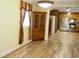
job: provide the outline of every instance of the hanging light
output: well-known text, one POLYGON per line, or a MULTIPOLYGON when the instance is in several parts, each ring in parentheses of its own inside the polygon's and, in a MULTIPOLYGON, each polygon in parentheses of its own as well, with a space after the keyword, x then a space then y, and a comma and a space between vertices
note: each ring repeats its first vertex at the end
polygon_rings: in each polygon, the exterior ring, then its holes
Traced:
POLYGON ((51 7, 54 2, 50 1, 38 1, 38 5, 43 8, 47 8, 51 7))

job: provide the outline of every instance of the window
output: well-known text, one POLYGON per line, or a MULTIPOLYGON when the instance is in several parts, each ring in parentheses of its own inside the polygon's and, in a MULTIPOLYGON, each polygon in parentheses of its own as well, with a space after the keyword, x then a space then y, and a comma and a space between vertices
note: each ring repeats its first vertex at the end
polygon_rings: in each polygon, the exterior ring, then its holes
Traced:
POLYGON ((27 11, 26 10, 25 15, 23 25, 23 27, 29 27, 30 24, 29 19, 29 12, 27 11))

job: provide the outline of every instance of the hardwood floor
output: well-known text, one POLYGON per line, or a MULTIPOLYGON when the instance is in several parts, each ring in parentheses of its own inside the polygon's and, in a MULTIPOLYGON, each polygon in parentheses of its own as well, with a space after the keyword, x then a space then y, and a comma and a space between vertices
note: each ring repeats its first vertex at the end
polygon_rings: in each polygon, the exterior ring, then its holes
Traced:
POLYGON ((79 55, 79 33, 73 32, 74 33, 70 32, 59 32, 57 33, 56 33, 50 36, 48 41, 34 41, 28 44, 17 50, 12 53, 5 56, 2 58, 54 58, 52 57, 57 58, 73 58, 77 57, 78 59, 79 55))

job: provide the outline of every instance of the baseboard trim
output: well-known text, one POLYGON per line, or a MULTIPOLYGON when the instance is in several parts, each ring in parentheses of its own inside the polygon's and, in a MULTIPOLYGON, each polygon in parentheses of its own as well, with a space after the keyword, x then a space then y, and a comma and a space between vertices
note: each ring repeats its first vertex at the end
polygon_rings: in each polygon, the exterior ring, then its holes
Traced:
POLYGON ((31 42, 33 40, 29 40, 29 41, 21 45, 18 46, 20 47, 16 47, 10 50, 5 51, 0 53, 0 57, 4 57, 5 55, 9 54, 18 49, 31 42))

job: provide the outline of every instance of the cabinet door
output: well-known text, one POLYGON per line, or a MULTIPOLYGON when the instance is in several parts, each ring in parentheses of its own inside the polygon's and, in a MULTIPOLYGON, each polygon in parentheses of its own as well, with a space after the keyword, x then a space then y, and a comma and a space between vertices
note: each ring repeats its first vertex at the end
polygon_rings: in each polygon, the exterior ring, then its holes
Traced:
POLYGON ((33 31, 32 35, 32 39, 35 40, 44 40, 44 36, 45 28, 45 21, 46 17, 45 19, 46 13, 38 12, 34 12, 33 15, 33 28, 31 29, 33 29, 32 33, 33 31))
POLYGON ((40 25, 39 23, 40 30, 44 30, 43 31, 45 30, 45 17, 46 19, 45 14, 41 14, 40 17, 40 25))
POLYGON ((35 28, 32 29, 37 30, 39 29, 39 21, 40 23, 39 17, 40 19, 39 15, 35 14, 37 15, 34 15, 33 25, 34 23, 33 27, 35 28))

